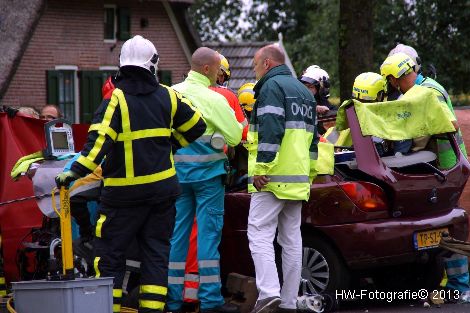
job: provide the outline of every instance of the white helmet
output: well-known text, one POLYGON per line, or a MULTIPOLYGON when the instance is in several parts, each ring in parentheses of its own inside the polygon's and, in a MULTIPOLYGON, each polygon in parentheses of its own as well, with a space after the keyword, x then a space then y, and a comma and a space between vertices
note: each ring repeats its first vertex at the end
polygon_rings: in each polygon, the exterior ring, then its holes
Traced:
POLYGON ((324 86, 325 88, 329 88, 329 76, 327 72, 319 67, 318 65, 310 65, 304 72, 300 78, 300 81, 304 83, 312 84, 316 85, 320 84, 324 86))
POLYGON ((137 35, 132 38, 126 41, 123 45, 121 49, 120 60, 120 67, 128 65, 138 66, 149 70, 152 74, 156 73, 159 57, 156 49, 154 45, 148 40, 139 35, 137 35))
POLYGON ((421 61, 416 50, 412 47, 407 45, 401 44, 399 44, 389 52, 388 56, 391 56, 397 53, 403 53, 410 57, 414 62, 416 66, 415 67, 415 71, 418 73, 421 67, 421 61))

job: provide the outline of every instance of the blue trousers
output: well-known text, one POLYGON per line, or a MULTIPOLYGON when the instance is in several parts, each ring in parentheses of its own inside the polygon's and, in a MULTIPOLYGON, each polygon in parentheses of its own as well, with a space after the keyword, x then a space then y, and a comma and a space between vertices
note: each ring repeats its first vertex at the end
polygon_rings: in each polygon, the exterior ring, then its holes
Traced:
POLYGON ((181 183, 182 193, 176 202, 176 221, 171 244, 169 268, 167 305, 169 311, 175 311, 181 309, 183 302, 183 292, 186 260, 189 246, 189 239, 195 215, 198 229, 197 238, 197 256, 200 281, 198 295, 202 310, 210 309, 222 305, 224 301, 221 292, 220 267, 219 263, 220 257, 218 250, 223 226, 224 202, 224 189, 220 175, 208 180, 194 183, 181 183))

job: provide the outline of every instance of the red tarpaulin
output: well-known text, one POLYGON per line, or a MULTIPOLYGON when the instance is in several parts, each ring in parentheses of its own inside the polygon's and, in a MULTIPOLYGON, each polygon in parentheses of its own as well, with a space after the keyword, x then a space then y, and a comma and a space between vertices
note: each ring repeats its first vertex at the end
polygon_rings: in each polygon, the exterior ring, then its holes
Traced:
MULTIPOLYGON (((18 181, 14 182, 10 176, 11 169, 19 158, 45 148, 44 124, 46 121, 33 118, 25 117, 18 115, 12 118, 8 117, 6 113, 0 113, 0 202, 16 199, 33 195, 32 181, 26 177, 21 177, 18 181)), ((15 259, 17 249, 21 247, 21 243, 23 239, 30 231, 32 227, 38 227, 41 225, 42 215, 34 200, 26 201, 0 206, 0 229, 2 237, 2 245, 4 261, 4 268, 7 281, 15 281, 19 278, 15 259)), ((79 125, 74 128, 74 138, 76 151, 82 148, 88 127, 87 125, 79 125)))

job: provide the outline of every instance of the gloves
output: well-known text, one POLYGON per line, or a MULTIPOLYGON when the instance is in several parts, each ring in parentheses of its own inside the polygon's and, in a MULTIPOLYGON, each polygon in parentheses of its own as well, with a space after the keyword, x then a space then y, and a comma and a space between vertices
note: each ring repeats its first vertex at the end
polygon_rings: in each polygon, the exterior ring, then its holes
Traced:
POLYGON ((79 178, 80 176, 74 172, 69 170, 70 171, 63 172, 57 175, 55 179, 57 187, 59 188, 63 186, 64 187, 68 188, 71 182, 72 182, 79 178))

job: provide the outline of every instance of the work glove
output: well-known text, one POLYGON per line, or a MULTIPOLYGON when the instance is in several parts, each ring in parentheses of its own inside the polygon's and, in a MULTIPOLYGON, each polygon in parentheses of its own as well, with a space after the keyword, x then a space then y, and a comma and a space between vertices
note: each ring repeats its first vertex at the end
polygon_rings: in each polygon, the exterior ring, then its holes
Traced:
POLYGON ((70 184, 71 183, 80 177, 79 175, 74 172, 69 170, 70 171, 63 172, 57 175, 55 179, 57 187, 60 188, 60 187, 64 187, 68 188, 70 184))

